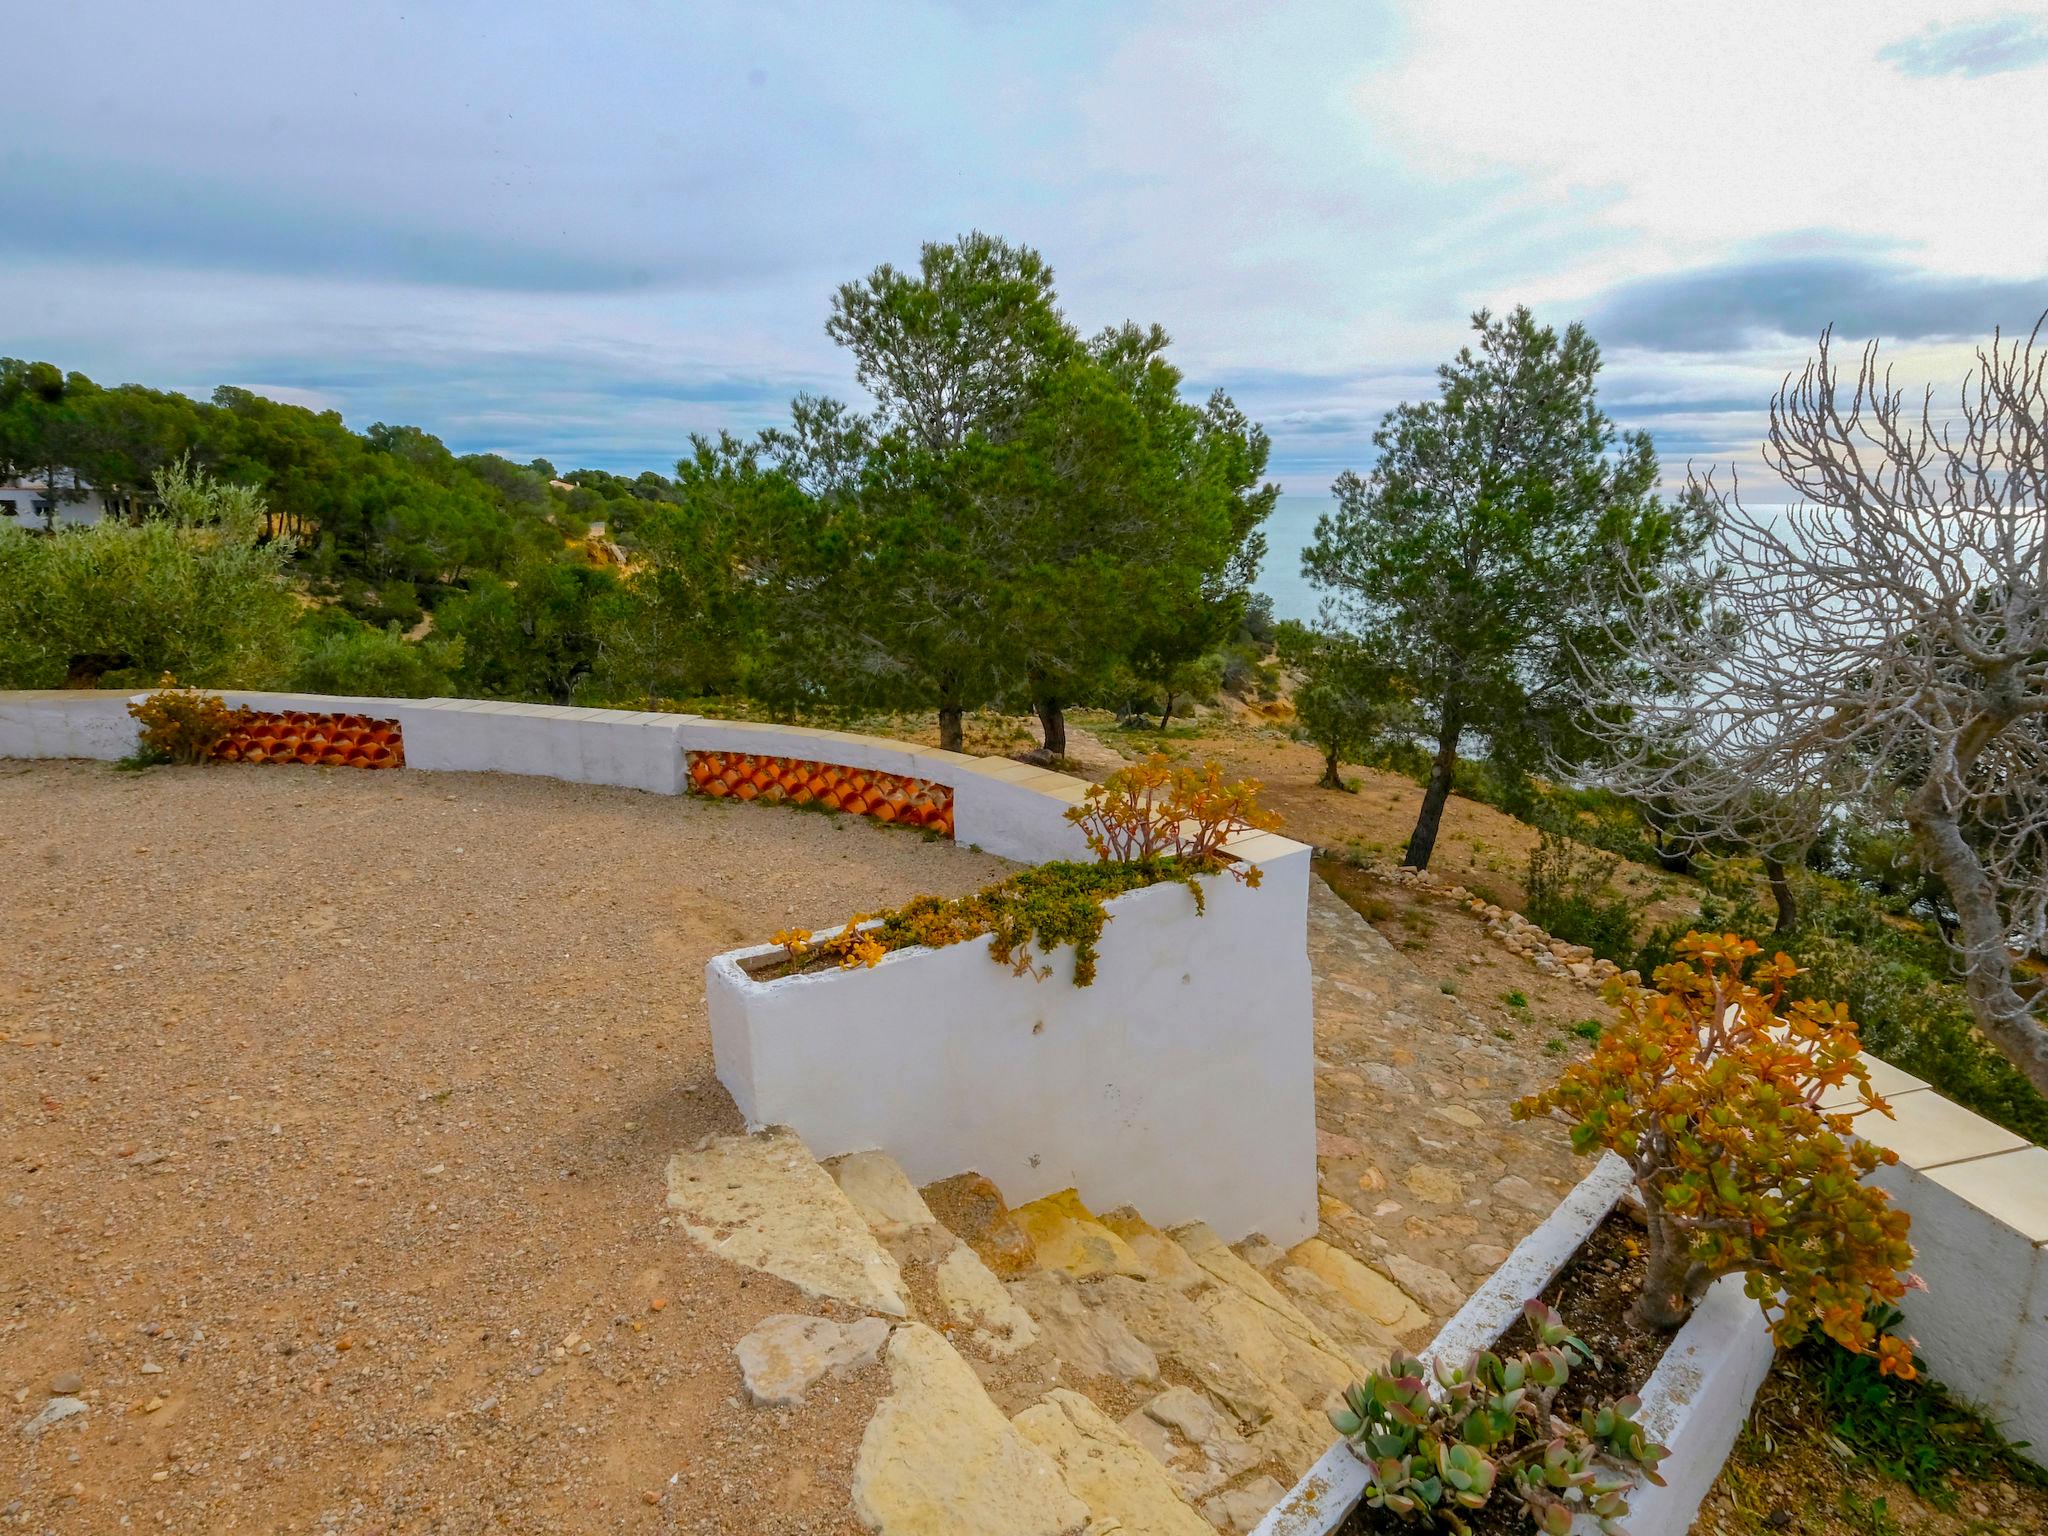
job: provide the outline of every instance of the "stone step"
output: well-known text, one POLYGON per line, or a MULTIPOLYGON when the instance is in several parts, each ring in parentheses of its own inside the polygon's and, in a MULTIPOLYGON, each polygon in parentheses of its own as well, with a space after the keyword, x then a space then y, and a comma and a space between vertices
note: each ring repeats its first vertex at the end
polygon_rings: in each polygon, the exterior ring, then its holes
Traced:
POLYGON ((830 1160, 825 1167, 874 1235, 897 1262, 912 1292, 927 1292, 933 1299, 931 1322, 986 1360, 1004 1359, 1031 1347, 1040 1337, 1039 1327, 973 1249, 939 1222, 920 1193, 893 1159, 880 1152, 861 1152, 830 1160))
POLYGON ((1092 1529, 1124 1536, 1210 1536, 1212 1526, 1185 1500, 1159 1459, 1086 1396, 1068 1389, 1056 1389, 1012 1420, 1018 1430, 1057 1463, 1068 1490, 1088 1506, 1093 1522, 1092 1529))
POLYGON ((674 1154, 666 1167, 667 1205, 686 1234, 720 1258, 786 1279, 809 1297, 835 1301, 897 1319, 911 1315, 899 1265, 876 1239, 858 1210, 792 1131, 773 1129, 757 1135, 708 1138, 691 1151, 674 1154))
POLYGON ((937 1332, 919 1323, 897 1326, 887 1352, 892 1387, 864 1432, 855 1465, 851 1494, 856 1517, 876 1536, 935 1536, 970 1530, 988 1536, 1080 1536, 1093 1519, 1089 1506, 1070 1492, 1059 1464, 1002 1415, 965 1359, 937 1332))

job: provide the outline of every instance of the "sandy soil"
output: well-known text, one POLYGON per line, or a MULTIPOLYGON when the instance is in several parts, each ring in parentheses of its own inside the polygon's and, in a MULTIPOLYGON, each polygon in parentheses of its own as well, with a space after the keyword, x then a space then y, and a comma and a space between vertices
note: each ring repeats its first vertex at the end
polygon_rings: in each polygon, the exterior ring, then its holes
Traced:
POLYGON ((662 1167, 669 1152, 739 1122, 712 1073, 701 986, 706 957, 794 922, 822 928, 858 908, 984 884, 1005 865, 915 834, 848 820, 501 777, 8 764, 0 772, 0 1261, 1 1519, 31 1530, 846 1532, 851 1452, 885 1378, 879 1367, 824 1387, 798 1411, 738 1410, 731 1343, 764 1314, 800 1307, 792 1289, 700 1255, 663 1218, 662 1167), (15 1431, 75 1371, 91 1410, 28 1441, 15 1431))

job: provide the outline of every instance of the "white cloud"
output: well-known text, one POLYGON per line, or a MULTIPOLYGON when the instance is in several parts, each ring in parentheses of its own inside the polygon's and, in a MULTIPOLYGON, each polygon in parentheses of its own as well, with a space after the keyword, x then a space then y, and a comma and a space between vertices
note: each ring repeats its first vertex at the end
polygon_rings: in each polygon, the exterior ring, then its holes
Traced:
MULTIPOLYGON (((1445 180, 1511 174, 1518 183, 1503 194, 1533 212, 1576 209, 1595 236, 1621 235, 1623 242, 1566 266, 1521 292, 1563 295, 1773 242, 1788 252, 1864 244, 1942 271, 2038 277, 2048 245, 2048 204, 2028 169, 2048 139, 2048 77, 2037 71, 1913 78, 1878 57, 1881 50, 1925 26, 1931 7, 1859 0, 1726 0, 1696 6, 1646 5, 1636 0, 1566 0, 1540 6, 1420 4, 1410 9, 1411 43, 1398 62, 1361 80, 1354 98, 1361 114, 1445 180)), ((1989 8, 1988 15, 2045 12, 2037 1, 1989 8)))

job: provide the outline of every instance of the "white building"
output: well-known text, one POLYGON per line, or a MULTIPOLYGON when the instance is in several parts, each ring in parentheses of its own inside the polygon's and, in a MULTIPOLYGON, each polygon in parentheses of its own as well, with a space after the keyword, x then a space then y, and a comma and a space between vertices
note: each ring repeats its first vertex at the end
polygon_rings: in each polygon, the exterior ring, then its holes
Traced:
POLYGON ((46 521, 51 502, 55 501, 54 527, 86 526, 98 522, 108 511, 102 496, 74 476, 59 472, 58 493, 53 499, 48 481, 22 479, 0 481, 0 526, 12 525, 40 532, 52 524, 46 521))

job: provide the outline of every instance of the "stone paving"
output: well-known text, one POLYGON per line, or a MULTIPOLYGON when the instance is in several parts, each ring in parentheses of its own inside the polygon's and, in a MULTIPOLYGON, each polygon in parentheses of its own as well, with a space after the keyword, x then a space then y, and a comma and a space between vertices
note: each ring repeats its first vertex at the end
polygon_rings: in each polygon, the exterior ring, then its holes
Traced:
POLYGON ((1470 1292, 1587 1171, 1558 1124, 1512 1122, 1511 1101, 1553 1080, 1564 1058, 1536 1038, 1543 1030, 1497 1022, 1475 1010, 1502 988, 1532 993, 1546 980, 1520 961, 1488 950, 1478 925, 1454 916, 1446 921, 1472 928, 1470 954, 1461 953, 1462 929, 1454 926, 1432 946, 1434 955, 1457 954, 1455 983, 1474 1003, 1443 991, 1443 981, 1396 948, 1320 879, 1311 886, 1309 941, 1315 984, 1318 1125, 1324 1237, 1392 1277, 1427 1313, 1427 1322, 1403 1334, 1406 1342, 1424 1343, 1470 1292))

